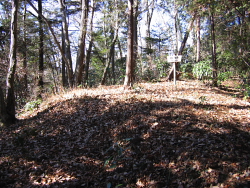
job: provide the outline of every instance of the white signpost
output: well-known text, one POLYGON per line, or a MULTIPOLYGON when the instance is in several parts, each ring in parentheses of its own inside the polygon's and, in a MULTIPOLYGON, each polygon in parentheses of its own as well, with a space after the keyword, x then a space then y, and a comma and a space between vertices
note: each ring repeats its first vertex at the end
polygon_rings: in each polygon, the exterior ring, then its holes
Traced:
POLYGON ((177 62, 181 62, 182 56, 183 55, 175 55, 173 56, 168 56, 167 58, 168 62, 176 63, 177 62))
POLYGON ((174 83, 176 86, 176 64, 177 62, 181 62, 182 56, 180 55, 176 55, 172 56, 168 56, 167 58, 168 62, 169 62, 173 63, 174 69, 173 71, 174 75, 174 83))

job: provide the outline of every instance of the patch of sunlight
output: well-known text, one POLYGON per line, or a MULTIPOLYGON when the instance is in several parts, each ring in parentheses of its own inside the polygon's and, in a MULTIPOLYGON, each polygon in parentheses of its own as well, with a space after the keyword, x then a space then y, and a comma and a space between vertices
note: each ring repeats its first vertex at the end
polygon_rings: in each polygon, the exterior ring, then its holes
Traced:
POLYGON ((154 187, 157 183, 158 182, 150 179, 152 178, 148 177, 143 177, 138 179, 137 180, 136 185, 139 187, 147 187, 145 186, 150 187, 154 187))
POLYGON ((69 174, 64 172, 64 173, 59 170, 55 173, 57 174, 45 175, 47 174, 42 174, 42 175, 38 177, 36 176, 32 176, 31 174, 30 178, 30 182, 31 181, 33 185, 40 185, 44 186, 49 185, 55 183, 62 183, 68 181, 76 180, 77 178, 73 176, 72 176, 69 174))

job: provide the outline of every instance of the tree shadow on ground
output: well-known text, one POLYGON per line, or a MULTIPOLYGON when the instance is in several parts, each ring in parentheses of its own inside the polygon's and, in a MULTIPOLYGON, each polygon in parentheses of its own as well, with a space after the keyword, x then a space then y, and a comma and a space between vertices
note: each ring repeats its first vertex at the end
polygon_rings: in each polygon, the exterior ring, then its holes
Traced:
POLYGON ((243 92, 241 89, 239 89, 228 87, 222 85, 219 87, 214 87, 213 90, 214 91, 218 94, 226 95, 229 96, 233 97, 242 98, 244 97, 243 92))
POLYGON ((110 98, 92 98, 86 96, 82 98, 77 98, 59 103, 40 113, 36 117, 22 121, 11 127, 1 129, 2 138, 0 142, 1 149, 0 174, 0 186, 5 187, 141 187, 196 187, 224 186, 235 187, 249 184, 250 170, 250 144, 249 126, 243 131, 240 122, 221 121, 204 113, 197 116, 197 111, 207 109, 211 110, 215 106, 211 105, 195 104, 187 100, 180 100, 176 102, 166 101, 155 102, 138 97, 132 97, 122 101, 115 101, 110 98))

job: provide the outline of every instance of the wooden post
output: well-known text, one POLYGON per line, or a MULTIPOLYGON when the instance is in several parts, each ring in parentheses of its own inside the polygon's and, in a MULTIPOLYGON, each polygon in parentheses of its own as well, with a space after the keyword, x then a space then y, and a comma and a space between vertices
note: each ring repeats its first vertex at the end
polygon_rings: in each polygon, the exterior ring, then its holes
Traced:
POLYGON ((174 70, 173 69, 174 73, 174 85, 176 85, 176 62, 173 62, 174 70))
POLYGON ((173 73, 174 85, 176 85, 176 78, 177 80, 176 75, 176 63, 181 62, 181 60, 182 56, 180 55, 176 55, 174 56, 169 56, 167 57, 168 61, 169 62, 173 63, 173 68, 171 70, 173 73))

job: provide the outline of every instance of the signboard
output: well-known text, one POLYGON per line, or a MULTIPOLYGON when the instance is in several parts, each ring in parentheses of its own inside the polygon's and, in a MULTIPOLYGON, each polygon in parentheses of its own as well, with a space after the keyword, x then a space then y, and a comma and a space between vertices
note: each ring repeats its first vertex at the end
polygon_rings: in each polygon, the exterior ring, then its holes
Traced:
POLYGON ((180 55, 175 55, 173 56, 168 56, 167 58, 168 62, 172 62, 173 64, 173 73, 174 75, 173 74, 174 78, 174 83, 176 86, 176 64, 177 62, 181 62, 182 56, 180 55))
POLYGON ((177 62, 181 62, 182 56, 183 55, 177 55, 173 56, 168 56, 167 58, 168 62, 173 62, 171 63, 177 62))

